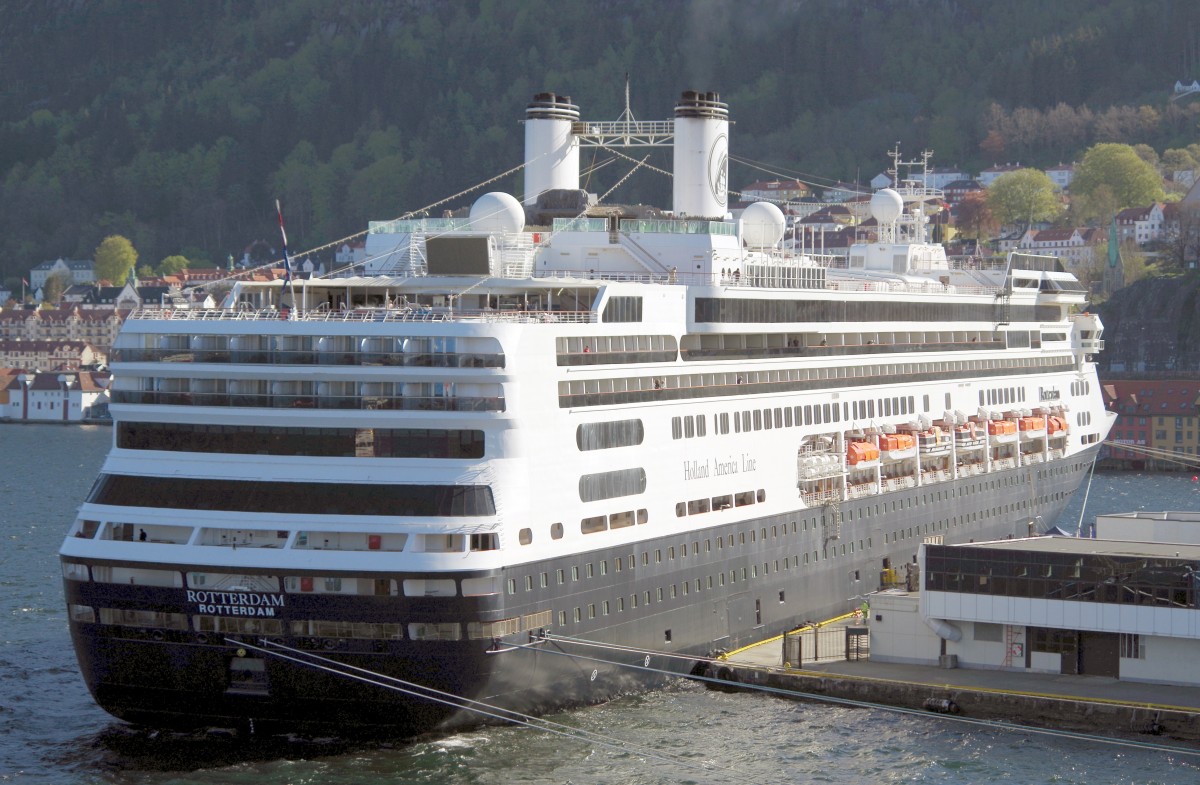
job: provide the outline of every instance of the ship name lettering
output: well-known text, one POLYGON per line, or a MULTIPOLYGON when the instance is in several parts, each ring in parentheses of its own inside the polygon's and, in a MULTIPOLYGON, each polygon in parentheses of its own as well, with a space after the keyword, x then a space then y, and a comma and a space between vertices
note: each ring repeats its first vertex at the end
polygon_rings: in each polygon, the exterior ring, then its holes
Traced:
POLYGON ((684 462, 684 480, 687 481, 697 479, 708 478, 710 473, 709 470, 709 461, 706 459, 703 463, 697 460, 687 461, 684 462))
POLYGON ((739 472, 739 466, 737 461, 731 457, 727 460, 723 461, 719 460, 715 460, 716 468, 716 475, 719 476, 735 474, 739 472))
POLYGON ((281 594, 187 590, 187 601, 197 604, 199 613, 221 615, 269 617, 274 617, 276 613, 275 609, 285 605, 285 597, 281 594))
POLYGON ((756 460, 743 452, 741 458, 742 466, 742 470, 747 472, 756 470, 756 460))

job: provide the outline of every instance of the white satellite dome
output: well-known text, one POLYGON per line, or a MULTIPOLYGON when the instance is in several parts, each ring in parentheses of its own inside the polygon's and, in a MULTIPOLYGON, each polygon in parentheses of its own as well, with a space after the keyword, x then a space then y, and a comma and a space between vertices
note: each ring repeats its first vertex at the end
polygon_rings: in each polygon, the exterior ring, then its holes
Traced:
POLYGON ((886 188, 878 191, 873 195, 870 201, 870 210, 873 217, 881 224, 888 224, 893 223, 903 214, 903 200, 898 192, 890 188, 886 188))
POLYGON ((515 233, 520 232, 524 226, 524 211, 519 201, 510 194, 502 192, 491 192, 483 195, 472 204, 469 216, 472 229, 477 231, 515 233))
POLYGON ((755 248, 766 248, 776 246, 783 237, 786 220, 783 213, 775 204, 767 202, 754 202, 745 209, 742 216, 742 237, 748 247, 755 248))

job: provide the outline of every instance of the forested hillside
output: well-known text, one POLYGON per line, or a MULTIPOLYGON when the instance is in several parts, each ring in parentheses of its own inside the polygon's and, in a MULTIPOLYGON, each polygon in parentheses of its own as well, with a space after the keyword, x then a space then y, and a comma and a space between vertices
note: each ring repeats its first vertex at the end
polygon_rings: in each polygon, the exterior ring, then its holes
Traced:
MULTIPOLYGON (((979 168, 1003 159, 1043 165, 1073 158, 1094 141, 1144 142, 1160 150, 1196 142, 1200 101, 1167 101, 1175 81, 1200 78, 1200 3, 1178 0, 1067 1, 837 0, 665 0, 484 0, 476 2, 298 0, 151 2, 140 0, 4 0, 0 13, 0 275, 10 280, 47 258, 89 258, 104 235, 129 236, 145 263, 180 253, 196 262, 225 260, 259 238, 274 239, 274 197, 283 199, 294 249, 325 243, 437 200, 521 162, 523 108, 536 91, 569 93, 589 119, 616 119, 623 106, 625 73, 631 77, 634 114, 640 119, 667 119, 682 89, 717 90, 732 109, 732 152, 779 172, 866 181, 885 166, 884 152, 899 140, 906 150, 935 149, 935 162, 979 168)), ((668 182, 634 178, 614 196, 627 201, 663 201, 668 182)), ((601 192, 625 174, 626 163, 602 169, 588 188, 601 192)), ((734 189, 763 173, 736 164, 730 174, 734 189)), ((494 186, 519 191, 518 177, 494 186)))

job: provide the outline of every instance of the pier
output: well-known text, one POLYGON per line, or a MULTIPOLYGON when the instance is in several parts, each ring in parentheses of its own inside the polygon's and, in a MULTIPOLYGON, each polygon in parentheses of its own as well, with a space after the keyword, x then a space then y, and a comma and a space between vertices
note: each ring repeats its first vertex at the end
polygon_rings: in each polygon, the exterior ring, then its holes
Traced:
MULTIPOLYGON (((784 661, 783 635, 727 654, 722 666, 711 672, 730 681, 732 690, 741 685, 787 691, 802 699, 849 701, 990 721, 1009 727, 1044 728, 1110 737, 1141 738, 1151 735, 1164 742, 1171 740, 1200 747, 1200 688, 1124 681, 1115 678, 957 668, 874 662, 868 656, 855 658, 855 635, 843 635, 851 650, 830 651, 828 646, 821 647, 817 658, 798 667, 784 661)), ((854 622, 849 616, 821 624, 825 631, 854 622)))

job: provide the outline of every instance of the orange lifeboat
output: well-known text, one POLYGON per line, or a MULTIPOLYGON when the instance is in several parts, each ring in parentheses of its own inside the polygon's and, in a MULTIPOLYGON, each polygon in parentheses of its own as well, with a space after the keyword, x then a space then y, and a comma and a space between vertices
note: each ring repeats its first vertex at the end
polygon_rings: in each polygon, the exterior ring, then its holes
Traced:
POLYGON ((871 442, 859 441, 850 441, 847 447, 847 462, 852 466, 864 462, 877 461, 880 455, 878 447, 871 442))
POLYGON ((989 420, 987 426, 989 435, 1008 435, 1017 433, 1017 427, 1015 422, 1008 420, 989 420))
POLYGON ((1048 419, 1048 430, 1051 435, 1061 432, 1065 434, 1068 430, 1068 424, 1066 419, 1062 417, 1052 415, 1048 419))
POLYGON ((1031 416, 1027 417, 1021 417, 1018 421, 1018 426, 1021 431, 1038 431, 1045 430, 1046 426, 1045 418, 1038 416, 1031 416))

